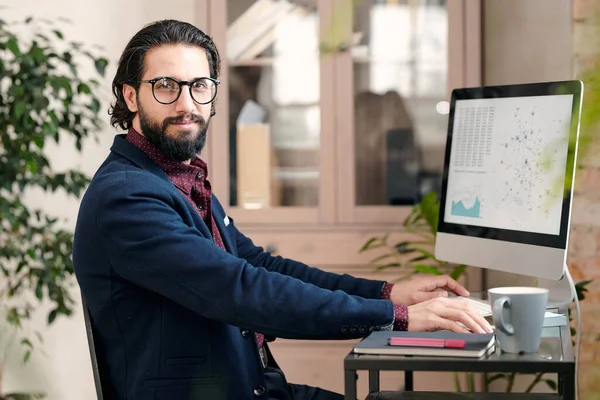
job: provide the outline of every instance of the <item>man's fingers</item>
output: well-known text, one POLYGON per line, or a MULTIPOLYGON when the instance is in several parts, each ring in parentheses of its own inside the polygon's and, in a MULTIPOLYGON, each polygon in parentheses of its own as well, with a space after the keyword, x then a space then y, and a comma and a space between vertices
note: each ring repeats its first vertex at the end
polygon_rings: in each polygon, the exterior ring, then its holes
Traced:
MULTIPOLYGON (((478 329, 474 329, 470 325, 466 324, 473 332, 482 333, 489 333, 494 332, 489 324, 481 314, 470 305, 465 302, 450 301, 446 303, 449 308, 457 310, 457 311, 466 313, 470 318, 476 325, 478 329), (479 331, 482 330, 482 332, 479 331)), ((462 320, 460 322, 464 323, 462 320)))
POLYGON ((478 323, 486 332, 487 333, 493 333, 493 330, 491 326, 488 322, 479 312, 475 311, 475 315, 473 317, 476 323, 478 323))
POLYGON ((455 280, 447 275, 442 275, 438 277, 440 282, 437 287, 446 287, 457 295, 462 296, 469 296, 470 293, 461 285, 455 280))
POLYGON ((448 292, 444 290, 434 290, 436 291, 420 292, 416 293, 414 296, 415 303, 419 303, 437 298, 442 297, 448 297, 448 292))
POLYGON ((493 332, 490 326, 484 318, 472 306, 467 303, 455 301, 438 296, 440 292, 436 291, 434 292, 423 293, 420 297, 424 299, 416 304, 409 307, 409 321, 412 321, 409 325, 412 331, 427 331, 443 329, 461 333, 470 333, 468 332, 480 333, 493 332), (433 297, 427 300, 425 296, 433 297))
POLYGON ((436 322, 437 322, 437 324, 440 328, 441 329, 459 333, 469 333, 469 330, 462 325, 457 323, 454 321, 440 317, 439 316, 436 322))
POLYGON ((485 333, 485 331, 480 325, 476 323, 472 316, 467 311, 449 308, 445 308, 440 314, 440 316, 450 320, 460 322, 473 332, 476 333, 485 333))
POLYGON ((460 296, 468 296, 469 292, 462 286, 458 282, 447 275, 440 275, 424 279, 424 285, 422 288, 422 290, 430 292, 440 289, 447 289, 460 296))

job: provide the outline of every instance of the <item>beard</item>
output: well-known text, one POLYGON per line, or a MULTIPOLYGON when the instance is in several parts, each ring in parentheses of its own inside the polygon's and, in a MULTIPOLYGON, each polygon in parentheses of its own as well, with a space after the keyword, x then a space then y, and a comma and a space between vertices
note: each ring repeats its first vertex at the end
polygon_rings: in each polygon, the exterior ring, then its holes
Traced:
POLYGON ((204 147, 206 142, 206 136, 209 123, 201 116, 196 114, 182 115, 175 117, 167 117, 160 123, 151 119, 149 115, 144 112, 143 108, 139 106, 138 113, 139 113, 141 132, 146 138, 151 143, 155 146, 169 159, 173 161, 181 162, 192 159, 199 155, 204 147), (179 131, 176 136, 171 136, 166 132, 169 125, 183 122, 184 120, 193 122, 197 124, 197 128, 179 131))

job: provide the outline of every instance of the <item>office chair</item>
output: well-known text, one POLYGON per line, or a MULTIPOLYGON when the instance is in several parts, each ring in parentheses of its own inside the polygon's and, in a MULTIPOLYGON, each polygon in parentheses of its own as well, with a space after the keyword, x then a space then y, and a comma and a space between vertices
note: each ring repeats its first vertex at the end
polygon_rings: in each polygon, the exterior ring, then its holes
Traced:
POLYGON ((99 367, 97 358, 96 353, 92 323, 88 308, 86 303, 82 295, 82 302, 83 312, 86 329, 89 350, 91 359, 94 378, 97 396, 97 400, 104 400, 103 391, 103 378, 99 367))

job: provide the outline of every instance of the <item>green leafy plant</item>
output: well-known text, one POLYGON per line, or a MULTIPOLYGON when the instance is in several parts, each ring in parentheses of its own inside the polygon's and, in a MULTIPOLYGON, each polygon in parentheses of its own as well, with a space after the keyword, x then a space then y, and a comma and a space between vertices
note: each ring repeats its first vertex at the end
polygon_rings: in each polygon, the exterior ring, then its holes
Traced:
MULTIPOLYGON (((436 275, 447 274, 456 279, 468 274, 468 266, 463 264, 457 265, 436 259, 432 251, 435 241, 440 204, 436 192, 430 192, 424 196, 420 202, 414 205, 410 213, 403 222, 405 232, 415 238, 398 242, 390 242, 390 232, 386 233, 381 236, 375 236, 368 239, 360 249, 360 253, 377 250, 383 253, 372 259, 371 263, 379 270, 394 268, 402 269, 400 279, 409 278, 418 273, 436 275)), ((466 392, 475 392, 475 382, 478 375, 483 377, 483 391, 488 393, 490 384, 499 380, 506 380, 506 392, 512 392, 517 373, 478 374, 474 373, 464 373, 464 384, 466 392)), ((553 380, 544 378, 544 374, 536 372, 524 392, 529 393, 540 383, 545 383, 552 391, 557 391, 557 383, 553 380)), ((590 280, 576 282, 576 290, 579 301, 584 300, 590 280)), ((460 373, 453 373, 455 389, 458 392, 464 391, 460 373)), ((576 335, 576 330, 571 326, 572 337, 576 335)), ((571 310, 569 310, 569 321, 572 321, 571 310)))
MULTIPOLYGON (((4 328, 12 329, 24 350, 23 361, 27 363, 36 342, 33 336, 25 333, 24 323, 30 318, 37 305, 43 301, 52 305, 46 320, 50 325, 59 315, 70 316, 74 303, 68 292, 74 282, 72 259, 73 233, 60 227, 58 219, 26 203, 25 196, 31 189, 46 192, 61 190, 70 195, 79 197, 90 180, 86 175, 76 170, 55 172, 44 152, 46 143, 74 140, 76 150, 82 150, 82 140, 100 129, 100 101, 96 93, 99 81, 82 77, 82 63, 91 63, 92 75, 103 76, 108 63, 105 58, 94 56, 83 43, 67 40, 61 30, 48 20, 28 18, 23 21, 10 24, 0 18, 0 278, 0 313, 6 322, 4 328)), ((18 400, 40 398, 41 394, 16 393, 3 395, 0 386, 0 399, 13 399, 18 400)), ((0 385, 2 381, 2 364, 0 359, 0 385)), ((37 332, 37 342, 43 337, 37 332)))
POLYGON ((402 225, 406 233, 412 236, 415 240, 405 240, 398 242, 390 242, 390 236, 389 232, 381 236, 375 236, 368 239, 360 249, 361 253, 376 250, 381 253, 370 261, 375 265, 377 270, 383 270, 391 268, 403 269, 402 279, 409 278, 417 274, 425 274, 438 275, 447 274, 456 280, 466 274, 467 266, 463 264, 457 265, 436 259, 433 253, 439 212, 439 204, 436 192, 430 192, 423 197, 421 201, 412 208, 411 212, 405 219, 402 225))

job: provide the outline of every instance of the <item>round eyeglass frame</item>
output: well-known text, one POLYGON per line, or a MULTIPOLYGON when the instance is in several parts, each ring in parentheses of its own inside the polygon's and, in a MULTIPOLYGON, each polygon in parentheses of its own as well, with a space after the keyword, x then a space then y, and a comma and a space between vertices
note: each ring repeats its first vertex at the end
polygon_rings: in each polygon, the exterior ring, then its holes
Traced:
POLYGON ((148 83, 152 84, 152 92, 153 96, 158 103, 166 105, 171 104, 177 101, 181 94, 182 90, 182 86, 187 85, 189 88, 190 95, 194 102, 201 105, 208 104, 212 103, 216 98, 220 81, 216 79, 208 77, 203 77, 190 81, 179 81, 173 78, 164 76, 163 77, 159 77, 148 80, 140 80, 139 83, 148 83), (161 80, 166 80, 164 79, 172 81, 178 84, 179 91, 175 99, 169 102, 163 102, 159 100, 156 96, 154 87, 155 83, 161 80), (205 102, 201 102, 197 101, 192 92, 192 85, 196 82, 202 80, 208 80, 213 82, 215 86, 215 90, 213 96, 209 101, 205 102))

